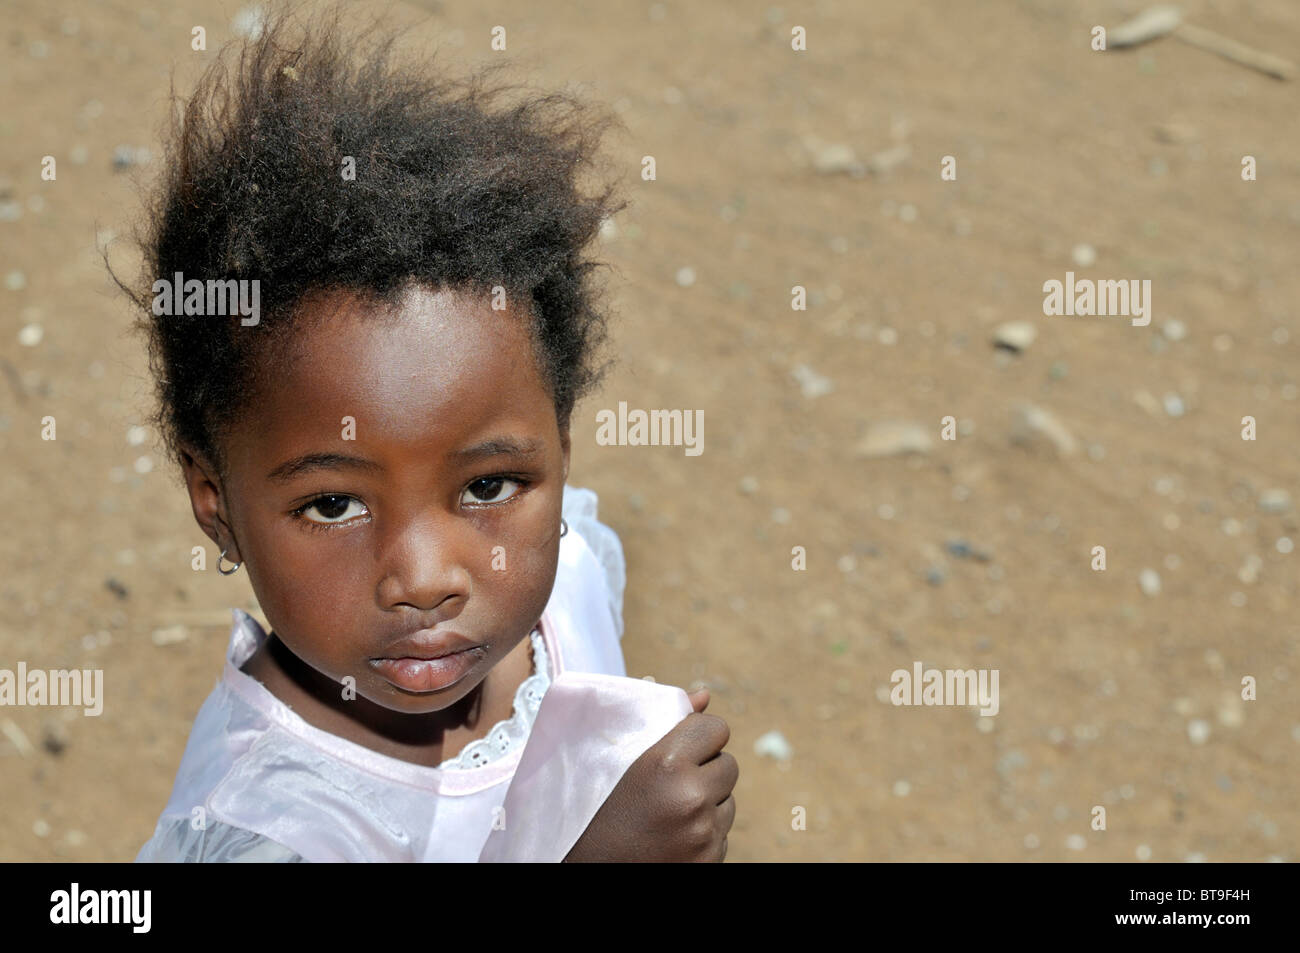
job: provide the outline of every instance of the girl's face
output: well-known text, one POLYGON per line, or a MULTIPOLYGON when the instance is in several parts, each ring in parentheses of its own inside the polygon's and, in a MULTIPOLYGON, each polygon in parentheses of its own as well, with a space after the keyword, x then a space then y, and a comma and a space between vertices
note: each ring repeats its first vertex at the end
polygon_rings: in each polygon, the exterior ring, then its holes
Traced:
POLYGON ((424 713, 446 709, 463 699, 533 629, 549 599, 557 567, 563 489, 570 449, 535 359, 527 314, 513 308, 495 312, 486 300, 453 290, 409 292, 393 321, 366 312, 366 306, 340 291, 322 302, 294 349, 225 444, 229 473, 221 488, 186 465, 196 515, 234 562, 242 560, 262 609, 278 639, 302 661, 337 683, 352 678, 356 694, 397 713, 424 713))

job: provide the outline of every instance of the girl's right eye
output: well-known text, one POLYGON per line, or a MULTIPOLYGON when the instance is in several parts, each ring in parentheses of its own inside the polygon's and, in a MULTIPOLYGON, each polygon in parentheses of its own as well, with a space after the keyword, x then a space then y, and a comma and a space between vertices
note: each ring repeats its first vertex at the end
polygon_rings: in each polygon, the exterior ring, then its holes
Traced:
POLYGON ((358 500, 350 496, 331 494, 313 499, 295 511, 295 516, 303 517, 309 522, 321 525, 336 525, 350 521, 348 511, 353 503, 361 508, 361 512, 352 514, 352 517, 362 515, 366 512, 363 504, 358 500), (319 519, 306 515, 314 509, 325 519, 319 519))

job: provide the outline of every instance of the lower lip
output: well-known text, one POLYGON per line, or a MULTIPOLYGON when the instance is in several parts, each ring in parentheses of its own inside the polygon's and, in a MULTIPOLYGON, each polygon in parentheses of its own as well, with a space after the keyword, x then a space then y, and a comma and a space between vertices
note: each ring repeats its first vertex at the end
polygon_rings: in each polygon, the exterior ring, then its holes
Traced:
POLYGON ((475 649, 469 649, 436 659, 428 660, 411 658, 391 659, 373 659, 370 663, 388 682, 410 692, 432 692, 451 687, 469 673, 481 656, 475 649))

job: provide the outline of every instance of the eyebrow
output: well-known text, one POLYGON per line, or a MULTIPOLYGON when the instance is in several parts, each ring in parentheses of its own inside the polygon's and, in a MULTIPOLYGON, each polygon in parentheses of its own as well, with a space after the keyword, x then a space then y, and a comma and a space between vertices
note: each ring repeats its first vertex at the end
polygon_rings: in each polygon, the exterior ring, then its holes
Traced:
MULTIPOLYGON (((268 473, 267 478, 270 482, 281 484, 287 483, 304 474, 326 470, 354 469, 372 473, 381 472, 384 468, 379 463, 365 458, 334 452, 318 452, 301 455, 281 464, 268 473)), ((536 455, 544 449, 543 443, 535 440, 519 441, 509 437, 496 437, 467 448, 455 451, 451 455, 456 461, 469 461, 502 455, 525 457, 536 455)))

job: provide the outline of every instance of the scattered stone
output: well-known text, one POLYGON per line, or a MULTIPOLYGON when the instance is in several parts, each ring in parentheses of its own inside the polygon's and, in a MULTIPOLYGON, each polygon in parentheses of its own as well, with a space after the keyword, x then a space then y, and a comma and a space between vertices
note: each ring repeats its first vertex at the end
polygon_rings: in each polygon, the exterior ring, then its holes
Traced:
POLYGON ((120 599, 126 599, 129 594, 127 587, 116 578, 110 577, 105 582, 106 588, 120 599))
POLYGON ((767 756, 779 761, 789 761, 793 755, 793 748, 779 731, 770 731, 756 739, 754 746, 754 754, 761 756, 767 756))
POLYGON ((807 366, 800 363, 792 369, 792 375, 800 385, 804 397, 811 399, 830 393, 834 388, 833 382, 828 378, 817 373, 807 366))
POLYGON ((1170 392, 1164 395, 1163 402, 1163 406, 1166 413, 1169 417, 1177 418, 1183 416, 1185 412, 1185 405, 1183 400, 1178 394, 1170 392))
POLYGON ((52 755, 58 757, 67 747, 67 736, 66 731, 60 723, 51 721, 45 725, 42 741, 43 748, 52 755))
POLYGON ((1151 859, 1152 851, 1149 845, 1142 844, 1137 846, 1135 853, 1136 858, 1140 861, 1147 861, 1151 859))
POLYGON ((981 562, 989 562, 992 558, 991 552, 974 546, 962 539, 951 539, 946 544, 948 552, 956 558, 971 558, 981 562))
POLYGON ((911 787, 909 782, 903 778, 894 783, 892 790, 894 795, 898 797, 906 797, 910 793, 911 787))
POLYGON ((751 475, 747 475, 740 480, 739 487, 740 492, 746 495, 752 495, 756 493, 760 487, 757 479, 751 475))
POLYGON ((21 271, 16 270, 6 273, 5 284, 7 289, 13 291, 22 291, 26 286, 26 275, 21 271))
POLYGON ((1182 321, 1175 319, 1171 319, 1161 324, 1161 332, 1166 339, 1172 342, 1178 342, 1184 340, 1187 334, 1186 326, 1182 321))
POLYGON ((1107 49, 1119 49, 1139 45, 1169 34, 1181 24, 1181 12, 1177 6, 1167 4, 1150 7, 1135 17, 1107 31, 1107 49))
POLYGON ((35 836, 39 838, 44 838, 48 837, 52 829, 49 823, 43 819, 37 819, 33 824, 32 829, 35 836))
POLYGON ((1088 841, 1081 835, 1077 834, 1072 834, 1067 837, 1065 843, 1066 848, 1077 851, 1085 850, 1088 841))
POLYGON ((857 157, 852 147, 844 144, 827 144, 816 149, 813 158, 814 171, 824 175, 839 174, 850 174, 859 178, 865 173, 865 166, 857 157))
POLYGON ((993 340, 995 346, 1016 353, 1020 353, 1026 350, 1035 340, 1038 334, 1036 326, 1032 322, 1026 321, 1011 321, 1000 324, 994 331, 993 340))
POLYGON ((932 566, 926 569, 925 575, 926 581, 931 585, 936 587, 942 585, 945 581, 947 577, 946 571, 941 566, 932 566))
POLYGON ((1071 253, 1072 262, 1078 267, 1085 268, 1093 266, 1097 259, 1097 254, 1095 248, 1089 244, 1085 243, 1079 243, 1074 246, 1071 253))
POLYGON ((873 175, 881 175, 890 171, 907 160, 911 154, 910 145, 903 143, 889 149, 876 153, 867 160, 867 168, 873 175))
POLYGON ((878 458, 913 453, 927 453, 933 448, 933 442, 928 429, 918 424, 899 421, 884 421, 872 425, 854 450, 857 457, 878 458))
POLYGON ((1060 456, 1070 456, 1078 451, 1078 441, 1057 417, 1045 409, 1032 404, 1022 403, 1017 406, 1011 437, 1013 443, 1029 446, 1033 446, 1045 442, 1051 445, 1060 456))
POLYGON ((18 335, 18 340, 21 345, 28 347, 34 347, 38 345, 43 338, 43 326, 39 324, 33 323, 24 326, 20 331, 18 335))
POLYGON ((1189 738, 1194 745, 1204 745, 1208 740, 1210 735, 1211 729, 1209 722, 1202 719, 1196 719, 1189 722, 1187 728, 1189 738))
POLYGON ((1290 511, 1292 507, 1292 500, 1288 491, 1282 488, 1270 488, 1261 493, 1258 500, 1258 505, 1261 510, 1272 513, 1285 513, 1290 511))
POLYGON ((1138 390, 1133 395, 1135 403, 1142 409, 1150 415, 1157 416, 1161 413, 1162 407, 1155 397, 1146 390, 1138 390))
POLYGON ((1161 579, 1157 571, 1149 568, 1144 568, 1139 575, 1139 585, 1141 590, 1146 596, 1151 597, 1159 595, 1162 589, 1161 579))
POLYGON ((34 748, 24 732, 12 719, 6 718, 0 722, 0 730, 8 739, 21 756, 27 757, 34 753, 34 748))
POLYGON ((186 640, 189 636, 189 631, 186 626, 178 624, 154 630, 151 637, 153 642, 156 646, 164 646, 178 643, 186 640))
POLYGON ((675 277, 676 283, 682 287, 689 287, 693 286, 697 278, 695 269, 689 266, 685 266, 677 270, 675 277))

